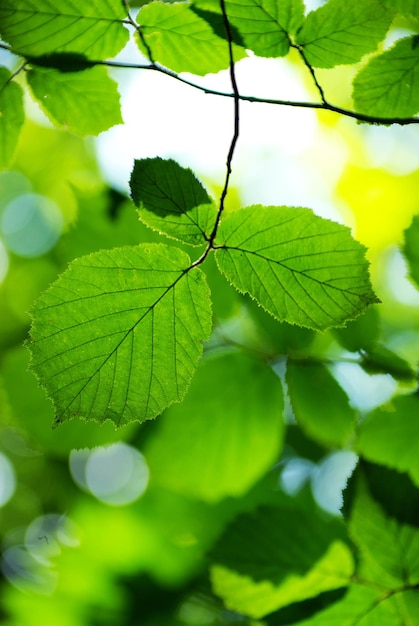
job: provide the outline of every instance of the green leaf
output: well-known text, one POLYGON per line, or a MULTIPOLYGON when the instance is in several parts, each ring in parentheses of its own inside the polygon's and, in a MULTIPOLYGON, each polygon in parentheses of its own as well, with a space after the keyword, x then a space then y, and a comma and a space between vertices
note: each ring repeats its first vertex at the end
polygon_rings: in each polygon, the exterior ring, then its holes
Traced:
POLYGON ((353 430, 356 417, 356 413, 349 403, 348 397, 326 367, 320 363, 305 361, 293 361, 289 359, 287 363, 286 381, 292 408, 297 421, 304 432, 322 445, 331 446, 343 446, 348 440, 353 430))
POLYGON ((419 288, 419 214, 413 218, 411 225, 404 232, 404 241, 403 252, 407 260, 411 278, 419 288))
POLYGON ((207 242, 214 226, 217 213, 216 207, 202 185, 191 170, 182 167, 172 159, 166 160, 159 158, 135 160, 130 182, 131 195, 134 202, 139 208, 139 214, 142 221, 150 227, 169 236, 193 245, 201 245, 207 242))
POLYGON ((419 0, 383 0, 384 5, 390 9, 398 12, 405 16, 409 16, 417 18, 419 14, 419 0))
POLYGON ((374 347, 380 335, 380 320, 378 312, 375 307, 370 307, 365 313, 354 320, 347 323, 344 328, 333 329, 333 333, 342 347, 352 352, 358 352, 361 350, 367 350, 374 347))
POLYGON ((106 68, 97 66, 80 72, 69 72, 63 73, 53 69, 36 67, 27 72, 27 80, 34 95, 47 115, 55 122, 69 128, 71 131, 84 135, 95 135, 123 121, 121 115, 118 90, 115 81, 109 77, 106 68))
POLYGON ((353 99, 356 110, 362 113, 382 117, 410 117, 419 111, 419 35, 401 39, 390 49, 372 59, 356 76, 353 83, 353 99))
POLYGON ((211 328, 211 307, 204 275, 199 268, 187 269, 190 265, 189 257, 180 250, 160 244, 145 244, 137 247, 125 247, 96 253, 76 259, 54 284, 41 296, 32 308, 33 322, 31 336, 32 368, 55 405, 57 423, 76 417, 101 421, 109 419, 119 426, 133 420, 142 421, 155 417, 173 402, 182 400, 202 353, 202 342, 208 338, 211 328))
POLYGON ((348 584, 354 565, 350 550, 337 531, 339 525, 328 522, 314 509, 297 509, 293 507, 262 507, 254 512, 241 515, 229 527, 214 550, 213 559, 215 563, 211 568, 211 577, 215 593, 222 597, 227 607, 258 619, 288 604, 317 596, 322 592, 343 587, 348 584))
POLYGON ((127 16, 122 3, 111 0, 96 0, 92 2, 78 2, 76 0, 20 0, 2 0, 0 7, 0 34, 3 39, 11 44, 15 52, 27 56, 38 56, 59 52, 71 52, 80 53, 94 60, 104 59, 115 56, 127 43, 130 34, 121 22, 127 16))
MULTIPOLYGON (((188 4, 176 3, 171 5, 156 1, 141 8, 137 18, 144 39, 151 53, 154 60, 177 72, 188 72, 199 75, 217 72, 228 67, 230 62, 229 51, 227 42, 216 35, 210 25, 203 19, 193 12, 188 4)), ((234 45, 234 58, 236 62, 245 56, 245 51, 234 45)), ((142 52, 148 53, 141 39, 137 40, 142 52)))
POLYGON ((153 477, 158 483, 181 493, 213 502, 229 496, 239 496, 247 491, 277 459, 284 432, 282 390, 280 380, 267 365, 242 353, 234 352, 210 357, 202 361, 185 399, 181 405, 170 407, 160 421, 160 428, 145 452, 153 477))
POLYGON ((250 294, 270 313, 279 320, 315 329, 325 329, 332 326, 338 326, 360 314, 368 305, 378 301, 371 288, 368 271, 368 264, 364 257, 364 247, 352 238, 348 228, 317 216, 309 209, 285 207, 266 207, 255 205, 228 215, 221 222, 215 244, 220 248, 215 252, 219 268, 240 292, 250 294))
MULTIPOLYGON (((289 35, 295 33, 300 27, 304 18, 304 5, 302 0, 244 0, 238 3, 227 0, 225 4, 229 21, 239 34, 242 45, 251 50, 257 55, 263 57, 281 57, 286 55, 290 48, 290 39, 289 35)), ((220 3, 216 0, 195 0, 192 7, 201 15, 200 10, 220 13, 220 3)))
POLYGON ((18 84, 11 80, 12 74, 5 68, 0 66, 0 168, 6 167, 11 161, 15 151, 19 137, 24 121, 23 94, 22 90, 18 84))
POLYGON ((407 472, 419 488, 419 424, 417 418, 419 414, 419 398, 417 394, 396 397, 390 404, 377 408, 360 425, 356 446, 357 452, 370 461, 382 464, 400 471, 407 472))
POLYGON ((325 4, 308 14, 304 24, 297 36, 297 43, 304 48, 305 57, 311 66, 325 68, 330 68, 337 65, 352 64, 358 61, 366 54, 375 50, 384 37, 390 25, 393 13, 385 9, 379 0, 369 0, 365 2, 361 0, 350 2, 346 0, 329 0, 325 4))
POLYGON ((54 69, 64 73, 82 71, 93 67, 95 63, 86 58, 83 54, 77 53, 57 52, 35 57, 29 57, 28 60, 31 65, 47 68, 54 69))
POLYGON ((384 346, 378 345, 369 348, 366 352, 362 352, 362 360, 360 364, 367 373, 375 374, 378 373, 387 373, 397 380, 404 381, 412 381, 416 379, 417 374, 406 360, 402 358, 395 353, 384 346))
MULTIPOLYGON (((361 464, 351 478, 348 489, 351 493, 351 502, 349 506, 349 527, 350 533, 360 552, 362 558, 370 569, 370 580, 390 589, 398 589, 402 586, 411 586, 419 584, 419 528, 406 523, 402 523, 396 518, 387 514, 380 502, 372 496, 368 478, 368 470, 361 464)), ((390 505, 394 492, 380 484, 381 493, 385 492, 386 505, 390 505)), ((382 482, 384 477, 377 473, 375 480, 382 482)), ((409 502, 403 501, 405 506, 409 506, 409 502)), ((392 487, 397 489, 397 484, 393 484, 392 487)), ((401 481, 404 476, 400 475, 401 481)))

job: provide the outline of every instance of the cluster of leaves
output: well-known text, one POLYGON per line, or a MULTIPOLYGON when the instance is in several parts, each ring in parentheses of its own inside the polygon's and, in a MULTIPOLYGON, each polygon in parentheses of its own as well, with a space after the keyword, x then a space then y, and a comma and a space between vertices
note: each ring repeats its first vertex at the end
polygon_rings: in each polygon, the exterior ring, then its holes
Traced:
MULTIPOLYGON (((203 502, 217 520, 208 536, 201 530, 199 548, 206 553, 211 588, 238 621, 272 625, 291 624, 391 625, 416 623, 419 618, 418 521, 416 517, 419 481, 416 366, 388 349, 380 333, 376 296, 371 285, 365 250, 345 226, 318 217, 309 208, 255 205, 228 211, 224 204, 239 126, 240 99, 259 100, 239 93, 235 78, 235 64, 251 52, 260 57, 284 57, 294 50, 311 77, 320 100, 313 103, 280 102, 276 104, 331 110, 365 122, 415 124, 418 110, 419 35, 412 34, 377 52, 395 19, 415 22, 419 9, 416 0, 329 1, 306 15, 302 0, 196 0, 192 2, 144 4, 134 20, 127 6, 107 0, 87 4, 80 1, 4 0, 0 6, 0 35, 22 64, 14 71, 0 69, 0 164, 10 163, 24 119, 21 77, 52 121, 80 134, 97 134, 122 121, 116 83, 109 77, 107 66, 135 67, 156 71, 192 85, 180 72, 202 75, 230 68, 233 92, 219 97, 232 97, 235 105, 235 129, 227 161, 226 181, 220 200, 216 201, 192 172, 169 159, 151 158, 135 161, 130 181, 131 195, 142 223, 150 229, 150 242, 125 245, 110 233, 109 244, 77 257, 32 306, 31 367, 54 404, 56 425, 77 418, 120 426, 160 416, 158 434, 145 441, 144 451, 156 484, 180 497, 203 502), (278 489, 276 472, 268 471, 281 456, 285 443, 298 455, 316 459, 339 447, 353 450, 362 457, 344 493, 343 520, 320 511, 307 487, 294 497, 278 489), (328 338, 366 371, 384 372, 408 385, 408 391, 361 418, 327 365, 329 345, 322 352, 320 331, 331 329, 328 338), (328 102, 317 76, 317 69, 357 63, 370 53, 376 53, 357 69, 353 83, 354 110, 345 110, 328 102), (257 346, 224 339, 222 319, 230 298, 258 331, 257 346), (130 64, 111 61, 127 43, 131 31, 146 61, 130 64), (285 426, 284 386, 287 392, 294 425, 285 426), (196 259, 189 258, 188 247, 197 249, 196 259), (163 235, 177 243, 160 243, 163 235)), ((403 250, 413 280, 419 285, 419 222, 416 217, 405 233, 403 250)), ((227 624, 230 618, 218 610, 208 623, 227 624)), ((163 623, 185 623, 165 614, 163 623)))

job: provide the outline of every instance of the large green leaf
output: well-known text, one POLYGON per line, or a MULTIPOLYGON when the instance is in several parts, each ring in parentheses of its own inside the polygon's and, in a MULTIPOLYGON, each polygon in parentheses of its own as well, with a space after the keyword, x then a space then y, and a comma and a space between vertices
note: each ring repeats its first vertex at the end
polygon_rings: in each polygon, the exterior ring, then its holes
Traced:
POLYGON ((288 360, 286 378, 289 396, 295 417, 303 430, 311 437, 320 443, 327 446, 343 446, 349 438, 355 423, 356 413, 349 403, 348 397, 328 370, 323 364, 309 361, 296 361, 288 360))
MULTIPOLYGON (((190 9, 189 5, 184 3, 167 4, 157 1, 142 7, 138 15, 137 20, 141 28, 142 34, 154 60, 177 72, 188 72, 200 75, 217 72, 228 67, 230 62, 228 45, 226 41, 216 35, 210 25, 190 9)), ((234 56, 235 62, 244 56, 246 52, 234 45, 234 56)), ((138 44, 144 53, 149 54, 140 38, 138 44)))
POLYGON ((217 261, 220 269, 239 291, 250 294, 269 312, 279 320, 315 329, 322 329, 343 324, 346 320, 356 317, 370 304, 378 301, 371 288, 368 271, 368 264, 364 257, 364 246, 352 239, 348 228, 317 216, 309 209, 285 207, 265 207, 257 205, 230 214, 222 220, 215 243, 219 248, 216 252, 217 261))
POLYGON ((299 45, 303 46, 306 59, 314 67, 329 68, 339 65, 356 63, 366 54, 375 50, 378 44, 384 37, 390 25, 393 13, 385 9, 379 0, 355 0, 351 2, 344 0, 329 0, 325 4, 308 14, 304 24, 297 36, 297 41, 299 45))
POLYGON ((98 252, 75 260, 54 284, 38 300, 32 308, 33 322, 31 336, 32 368, 55 405, 57 423, 76 417, 101 421, 110 419, 118 426, 133 420, 143 421, 154 417, 170 404, 183 398, 202 353, 202 342, 208 338, 211 326, 211 310, 208 290, 203 273, 197 268, 186 271, 190 264, 188 256, 180 250, 159 243, 98 252))
POLYGON ((24 120, 23 96, 22 89, 11 78, 11 74, 6 68, 0 67, 0 168, 7 166, 10 162, 14 154, 24 120))
POLYGON ((28 56, 37 56, 59 52, 75 52, 83 54, 92 59, 105 59, 116 55, 128 41, 129 33, 121 22, 127 16, 122 3, 111 0, 95 0, 88 2, 77 0, 9 0, 2 0, 0 7, 0 34, 4 40, 10 43, 16 52, 28 56))
POLYGON ((409 227, 404 231, 404 241, 403 252, 407 260, 410 272, 410 276, 419 288, 419 214, 413 218, 413 220, 409 227))
POLYGON ((172 159, 166 160, 159 158, 150 158, 135 161, 130 181, 131 195, 135 204, 139 207, 139 214, 142 221, 153 229, 168 235, 192 245, 204 245, 208 240, 214 226, 217 212, 215 205, 202 185, 197 179, 191 170, 182 167, 172 159))
POLYGON ((353 97, 356 110, 366 114, 383 117, 410 117, 419 111, 419 35, 401 39, 390 49, 375 57, 358 73, 353 82, 353 97))
POLYGON ((261 617, 291 603, 314 597, 322 592, 347 586, 353 571, 353 559, 349 548, 339 535, 338 526, 326 520, 313 509, 293 508, 262 507, 254 512, 242 515, 235 520, 227 530, 216 547, 213 558, 215 563, 210 570, 214 591, 222 597, 227 607, 255 618, 261 617))
POLYGON ((170 407, 161 419, 160 428, 145 452, 154 480, 176 491, 209 501, 215 501, 228 496, 242 495, 276 460, 283 437, 282 392, 280 380, 267 365, 242 353, 234 352, 211 357, 202 361, 185 399, 181 405, 170 407))
POLYGON ((27 72, 27 79, 33 93, 43 109, 52 120, 80 134, 96 135, 105 130, 123 121, 121 115, 118 90, 115 81, 109 77, 106 68, 97 66, 80 72, 61 72, 52 68, 35 67, 27 72))
POLYGON ((395 398, 389 405, 377 409, 370 414, 360 426, 356 447, 357 451, 368 460, 385 465, 398 470, 407 472, 419 488, 419 396, 414 394, 395 398))
MULTIPOLYGON (((279 57, 284 56, 288 53, 290 46, 290 35, 296 32, 303 22, 304 14, 304 5, 302 0, 243 0, 239 3, 227 0, 225 4, 228 18, 230 23, 237 31, 244 46, 253 51, 256 55, 264 57, 279 57)), ((194 0, 193 7, 200 11, 220 12, 220 3, 216 0, 194 0)))

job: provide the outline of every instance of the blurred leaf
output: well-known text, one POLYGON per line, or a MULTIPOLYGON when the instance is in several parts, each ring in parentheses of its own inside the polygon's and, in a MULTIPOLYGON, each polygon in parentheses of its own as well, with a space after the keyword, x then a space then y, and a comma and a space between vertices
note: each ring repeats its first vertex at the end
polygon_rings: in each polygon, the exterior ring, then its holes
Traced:
POLYGON ((143 421, 156 416, 171 403, 182 399, 202 353, 202 342, 208 338, 211 328, 211 311, 208 290, 203 273, 198 267, 186 272, 191 260, 178 249, 158 244, 136 246, 98 252, 75 260, 53 285, 40 297, 32 308, 33 324, 31 334, 32 368, 54 402, 57 414, 56 424, 74 417, 103 421, 110 418, 118 427, 132 420, 143 421))
POLYGON ((227 607, 253 617, 260 618, 283 606, 315 596, 325 591, 343 587, 348 585, 354 566, 350 550, 341 537, 339 524, 326 519, 313 508, 288 508, 285 503, 283 507, 273 508, 263 507, 254 512, 240 516, 229 526, 214 550, 211 574, 214 591, 222 597, 227 607))
POLYGON ((380 117, 410 117, 419 111, 419 36, 415 35, 398 40, 392 48, 373 58, 356 76, 353 83, 353 99, 356 110, 363 113, 380 117))
POLYGON ((82 71, 94 67, 94 62, 89 60, 87 57, 80 53, 64 52, 57 52, 35 57, 29 57, 28 60, 32 66, 37 66, 57 70, 63 73, 82 71))
POLYGON ((365 458, 372 462, 379 463, 409 474, 419 488, 419 398, 417 394, 395 397, 389 404, 373 411, 360 425, 356 446, 357 451, 365 458))
POLYGON ((379 0, 359 1, 349 3, 345 0, 329 0, 325 4, 308 14, 302 28, 297 35, 298 44, 303 47, 305 58, 313 67, 330 68, 337 65, 352 64, 358 61, 366 54, 375 50, 385 35, 391 23, 393 13, 385 9, 379 0))
POLYGON ((333 333, 342 347, 351 352, 357 352, 361 350, 367 350, 375 345, 380 335, 380 318, 376 307, 369 307, 366 312, 354 320, 349 322, 342 328, 333 329, 333 333))
POLYGON ((415 379, 417 375, 408 362, 384 346, 377 345, 370 348, 367 352, 363 352, 361 364, 365 371, 372 374, 381 373, 387 373, 393 376, 396 380, 405 381, 411 381, 415 379))
MULTIPOLYGON (((238 3, 227 0, 225 4, 228 18, 232 26, 238 33, 240 37, 233 37, 234 41, 253 51, 257 55, 263 57, 281 57, 286 55, 290 48, 290 39, 289 34, 294 34, 302 24, 304 16, 304 6, 302 0, 288 0, 279 2, 278 0, 248 0, 238 3)), ((194 0, 192 8, 205 19, 205 11, 220 14, 220 3, 216 0, 194 0)))
POLYGON ((116 55, 128 41, 129 34, 122 21, 126 16, 123 4, 112 0, 97 0, 93 3, 70 2, 66 0, 54 0, 53 4, 48 0, 2 0, 0 7, 0 34, 3 39, 11 44, 17 54, 32 56, 41 56, 45 54, 60 52, 72 52, 84 54, 91 59, 105 59, 116 55))
POLYGON ((378 301, 371 288, 363 246, 351 238, 348 228, 316 216, 309 209, 285 207, 267 207, 255 205, 225 216, 220 225, 215 242, 217 262, 220 269, 240 292, 248 293, 278 320, 311 328, 323 330, 357 316, 369 305, 378 301))
POLYGON ((145 452, 154 479, 165 486, 181 493, 209 501, 216 501, 229 496, 240 496, 275 462, 280 451, 284 427, 282 412, 283 406, 282 390, 280 381, 268 366, 242 353, 234 352, 203 359, 182 405, 170 407, 161 420, 160 429, 145 452))
MULTIPOLYGON (((368 466, 361 464, 351 478, 346 493, 346 513, 348 520, 350 533, 359 550, 362 557, 367 564, 371 564, 370 576, 375 573, 377 579, 371 581, 393 590, 398 590, 406 586, 413 586, 419 584, 419 528, 398 521, 396 517, 388 515, 381 504, 385 504, 387 508, 394 506, 394 498, 397 498, 397 485, 403 484, 403 476, 394 474, 395 478, 392 485, 392 490, 384 488, 380 485, 379 490, 385 501, 381 503, 371 496, 371 487, 377 480, 382 481, 383 477, 379 472, 368 481, 368 466)), ((399 513, 403 513, 403 508, 409 507, 410 503, 404 498, 399 499, 399 513)))
POLYGON ((7 166, 12 160, 24 121, 23 94, 21 87, 12 80, 12 75, 6 68, 0 67, 0 168, 7 166))
MULTIPOLYGON (((137 18, 145 41, 151 52, 153 59, 176 72, 188 72, 199 75, 217 72, 228 67, 230 62, 228 48, 226 41, 217 36, 207 22, 192 11, 188 4, 181 3, 169 4, 163 2, 156 1, 142 7, 137 18)), ((237 61, 245 56, 245 52, 235 45, 233 58, 237 61)), ((148 56, 147 51, 142 40, 138 39, 138 44, 142 52, 148 56)))
POLYGON ((54 69, 35 67, 27 72, 27 80, 34 95, 45 112, 52 120, 82 135, 88 134, 95 135, 123 121, 121 116, 119 98, 116 84, 109 76, 105 67, 95 67, 82 71, 63 73, 54 69))
POLYGON ((295 361, 288 359, 287 365, 286 380, 292 408, 298 423, 306 434, 321 444, 328 446, 343 446, 348 440, 354 428, 356 417, 356 411, 350 406, 348 397, 324 364, 307 361, 295 361))
POLYGON ((182 167, 175 161, 171 159, 165 160, 158 158, 135 160, 130 180, 130 184, 132 199, 139 208, 140 219, 147 225, 157 231, 192 245, 201 245, 207 242, 214 226, 217 210, 212 200, 202 185, 191 170, 182 167))
POLYGON ((404 230, 404 243, 403 252, 407 260, 411 278, 415 282, 417 287, 419 287, 419 215, 416 215, 413 219, 408 229, 404 230))
POLYGON ((403 15, 408 16, 417 17, 419 13, 419 0, 384 0, 384 5, 391 9, 391 10, 400 12, 403 15))

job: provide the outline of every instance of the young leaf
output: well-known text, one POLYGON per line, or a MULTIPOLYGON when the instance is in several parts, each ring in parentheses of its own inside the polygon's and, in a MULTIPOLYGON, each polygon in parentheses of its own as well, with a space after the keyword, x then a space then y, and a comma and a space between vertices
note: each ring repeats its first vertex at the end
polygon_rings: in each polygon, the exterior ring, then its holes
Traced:
POLYGON ((350 550, 340 537, 337 525, 327 522, 314 510, 297 509, 293 507, 262 507, 254 512, 239 516, 227 530, 215 548, 213 558, 215 563, 211 569, 211 577, 215 593, 222 597, 227 607, 255 618, 260 618, 284 606, 316 596, 322 592, 343 587, 348 584, 354 565, 350 550))
POLYGON ((326 367, 320 363, 304 361, 293 361, 289 359, 287 365, 286 379, 292 408, 298 423, 306 434, 321 444, 328 446, 341 446, 346 443, 354 427, 356 414, 349 404, 348 397, 326 367))
POLYGON ((390 25, 393 13, 384 8, 380 0, 369 0, 365 2, 361 0, 350 2, 346 0, 329 0, 325 4, 308 14, 302 28, 297 35, 297 43, 303 47, 306 59, 313 67, 329 68, 339 65, 356 63, 366 54, 375 50, 378 44, 384 37, 390 25))
POLYGON ((368 271, 368 264, 364 257, 364 247, 352 238, 348 228, 317 216, 309 209, 285 207, 266 207, 255 205, 228 215, 221 222, 215 244, 220 248, 215 252, 219 268, 240 292, 249 294, 277 319, 310 328, 323 330, 329 327, 342 325, 346 320, 356 317, 370 304, 378 301, 371 288, 368 271))
POLYGON ((419 398, 418 394, 396 397, 389 405, 376 409, 360 424, 356 446, 357 452, 370 461, 382 464, 402 472, 407 472, 419 488, 419 425, 417 417, 419 413, 419 398))
MULTIPOLYGON (((289 34, 295 33, 302 24, 304 17, 304 5, 302 0, 244 0, 239 3, 227 0, 225 4, 229 21, 239 34, 242 43, 246 48, 251 50, 257 55, 263 57, 282 57, 288 53, 290 46, 290 39, 289 34)), ((220 12, 220 3, 216 0, 195 0, 192 8, 202 15, 201 11, 220 12)))
POLYGON ((189 257, 178 249, 158 244, 146 244, 135 247, 125 247, 96 253, 76 259, 62 275, 38 300, 32 308, 33 323, 31 333, 32 368, 56 406, 56 424, 75 417, 100 421, 111 419, 118 427, 132 420, 143 421, 154 417, 170 404, 183 398, 202 353, 202 342, 208 338, 211 328, 211 310, 208 290, 203 273, 198 267, 187 271, 190 266, 189 257))
POLYGON ((202 185, 196 178, 191 170, 182 167, 172 159, 166 160, 159 158, 150 158, 135 161, 130 181, 131 196, 134 202, 139 208, 139 214, 142 221, 155 230, 163 232, 169 236, 193 245, 201 245, 208 241, 216 219, 216 207, 202 185))
POLYGON ((356 110, 363 113, 381 117, 410 117, 419 111, 419 35, 401 39, 390 49, 375 57, 358 73, 353 82, 353 99, 356 110))
POLYGON ((6 68, 0 67, 0 168, 6 167, 10 162, 14 154, 24 120, 23 95, 22 90, 18 84, 11 80, 11 74, 6 68))
POLYGON ((50 68, 35 67, 27 72, 27 79, 33 94, 48 116, 54 121, 81 135, 95 135, 123 121, 121 117, 119 97, 115 81, 109 77, 106 68, 97 66, 80 72, 68 72, 64 73, 50 68))
POLYGON ((280 450, 284 428, 282 412, 283 400, 280 380, 267 365, 242 353, 234 352, 211 357, 202 361, 184 401, 180 405, 170 407, 161 419, 160 428, 145 452, 153 477, 158 483, 181 493, 213 502, 229 496, 237 497, 247 491, 275 461, 280 450))
POLYGON ((411 278, 419 288, 419 216, 415 216, 410 225, 404 232, 404 243, 403 252, 407 260, 411 278))
POLYGON ((59 52, 71 52, 80 53, 94 60, 105 59, 116 55, 128 41, 129 33, 121 22, 127 16, 122 3, 111 0, 97 0, 93 3, 89 2, 71 2, 64 0, 2 0, 0 7, 0 35, 5 41, 9 42, 17 53, 27 56, 38 56, 59 52))
MULTIPOLYGON (((168 4, 156 1, 142 7, 138 15, 137 20, 140 25, 142 34, 154 60, 177 72, 188 72, 199 75, 217 72, 228 67, 230 62, 228 46, 225 40, 217 36, 207 22, 192 11, 188 4, 182 3, 168 4)), ((234 57, 236 61, 245 56, 245 52, 235 45, 234 50, 234 57)), ((147 55, 148 51, 140 38, 138 44, 143 52, 147 55)))

